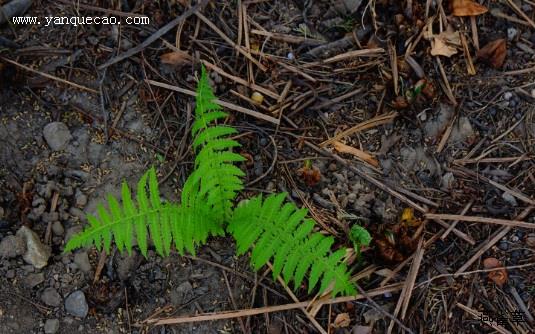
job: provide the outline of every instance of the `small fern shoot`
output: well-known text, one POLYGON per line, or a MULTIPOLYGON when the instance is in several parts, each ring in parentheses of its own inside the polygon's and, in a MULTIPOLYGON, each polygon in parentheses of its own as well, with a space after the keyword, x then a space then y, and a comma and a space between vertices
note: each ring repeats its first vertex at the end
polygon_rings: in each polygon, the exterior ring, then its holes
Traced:
POLYGON ((299 209, 292 203, 288 202, 284 203, 286 193, 268 196, 264 201, 261 195, 253 198, 237 207, 227 229, 232 234, 236 241, 238 254, 243 254, 252 247, 251 262, 254 269, 258 270, 270 260, 273 260, 273 277, 276 278, 280 273, 287 284, 293 279, 295 289, 299 288, 306 274, 310 270, 308 281, 308 287, 309 293, 320 281, 320 293, 324 291, 333 283, 333 296, 342 293, 348 295, 355 294, 355 288, 350 280, 350 276, 345 265, 342 260, 347 252, 342 248, 332 253, 331 249, 334 239, 312 231, 314 227, 314 220, 306 218, 307 209, 299 209))

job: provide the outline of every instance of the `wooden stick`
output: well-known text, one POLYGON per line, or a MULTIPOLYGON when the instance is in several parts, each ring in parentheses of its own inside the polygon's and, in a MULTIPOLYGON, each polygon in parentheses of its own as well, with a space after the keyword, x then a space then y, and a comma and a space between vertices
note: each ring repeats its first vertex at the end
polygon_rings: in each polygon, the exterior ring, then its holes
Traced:
MULTIPOLYGON (((504 226, 496 232, 490 237, 486 240, 481 243, 477 252, 464 264, 456 271, 454 277, 456 277, 467 269, 475 262, 489 249, 506 235, 512 228, 512 226, 504 226)), ((535 208, 535 206, 529 206, 520 213, 515 219, 523 219, 528 216, 531 211, 535 208)))
POLYGON ((506 1, 513 10, 531 25, 532 28, 535 28, 535 22, 527 15, 511 0, 506 0, 506 1))
MULTIPOLYGON (((196 316, 178 317, 163 319, 146 319, 143 323, 155 325, 164 325, 186 323, 205 321, 209 321, 225 319, 230 319, 240 317, 256 315, 266 313, 270 313, 308 307, 313 301, 305 301, 303 302, 273 306, 269 306, 258 308, 246 309, 235 311, 227 311, 215 313, 204 314, 196 316)), ((372 290, 366 293, 368 296, 372 297, 385 294, 385 293, 398 291, 402 288, 401 284, 395 284, 372 290)), ((322 305, 327 305, 348 302, 367 298, 361 294, 354 296, 349 296, 339 297, 322 301, 322 305)))
MULTIPOLYGON (((440 238, 442 239, 440 240, 445 240, 445 239, 449 234, 455 227, 459 221, 460 220, 457 220, 452 223, 451 223, 450 227, 448 227, 444 233, 440 238)), ((473 204, 474 202, 472 199, 463 209, 460 214, 463 215, 465 215, 473 204)))
POLYGON ((52 75, 36 70, 12 60, 0 56, 0 59, 5 62, 9 63, 30 72, 35 73, 42 76, 55 81, 69 85, 75 88, 79 89, 95 94, 100 94, 96 90, 77 84, 64 79, 62 79, 52 75))
POLYGON ((300 44, 305 43, 312 46, 325 44, 326 42, 321 40, 315 39, 308 37, 304 37, 291 35, 280 33, 275 33, 267 31, 256 29, 252 29, 250 32, 257 35, 268 37, 272 39, 281 41, 294 44, 300 44))
POLYGON ((340 54, 322 61, 321 63, 325 63, 326 64, 340 61, 359 57, 376 57, 386 52, 383 48, 374 48, 372 49, 354 50, 340 54))
POLYGON ((253 63, 258 66, 258 68, 264 72, 267 71, 267 67, 263 65, 257 60, 246 50, 241 46, 238 45, 234 42, 227 36, 216 26, 207 18, 203 14, 196 10, 195 15, 205 23, 224 40, 240 53, 253 63))
POLYGON ((535 229, 535 224, 522 221, 514 220, 500 219, 484 217, 474 216, 469 216, 450 214, 440 214, 428 213, 424 216, 429 219, 435 219, 463 221, 480 223, 495 224, 514 227, 520 227, 530 229, 535 229))
MULTIPOLYGON (((220 105, 229 109, 243 113, 274 124, 279 125, 280 121, 276 118, 263 114, 259 112, 236 105, 229 102, 224 101, 217 99, 213 101, 220 105)), ((191 96, 196 96, 196 92, 191 90, 182 88, 164 83, 148 79, 144 80, 149 84, 174 91, 191 96)))
POLYGON ((142 51, 148 46, 157 40, 183 21, 185 20, 195 13, 206 4, 207 0, 201 0, 200 2, 186 11, 181 15, 165 25, 138 45, 109 60, 103 64, 98 67, 99 70, 102 70, 133 55, 142 51))
POLYGON ((392 122, 394 118, 398 116, 397 112, 386 114, 377 116, 373 118, 360 123, 340 133, 325 141, 318 146, 324 147, 332 143, 350 135, 369 129, 374 127, 392 122))
POLYGON ((221 75, 226 77, 236 82, 237 83, 250 88, 271 97, 275 99, 279 99, 279 95, 265 88, 260 86, 253 83, 249 83, 248 81, 238 77, 232 75, 226 72, 222 69, 215 65, 205 60, 200 61, 208 68, 216 72, 221 75))

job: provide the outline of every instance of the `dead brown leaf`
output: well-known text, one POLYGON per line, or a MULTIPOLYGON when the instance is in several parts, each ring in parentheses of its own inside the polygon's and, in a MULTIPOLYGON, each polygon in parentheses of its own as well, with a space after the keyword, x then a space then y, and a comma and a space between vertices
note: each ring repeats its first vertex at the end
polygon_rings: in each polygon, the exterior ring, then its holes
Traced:
POLYGON ((321 179, 321 173, 320 171, 317 167, 306 165, 305 166, 297 170, 298 175, 301 176, 305 183, 306 184, 311 187, 315 186, 321 179))
MULTIPOLYGON (((491 280, 497 285, 501 287, 507 282, 508 278, 508 274, 506 270, 507 269, 502 268, 494 271, 490 271, 488 274, 489 279, 491 280)), ((492 269, 496 268, 503 267, 503 265, 498 259, 494 258, 490 257, 492 258, 488 258, 484 259, 483 263, 483 267, 486 269, 492 269)))
POLYGON ((501 68, 505 60, 506 53, 507 49, 505 39, 499 39, 486 44, 482 49, 478 50, 476 55, 478 60, 484 61, 490 64, 494 68, 501 68))
POLYGON ((337 315, 333 323, 333 327, 336 328, 344 328, 349 326, 351 321, 350 317, 348 313, 341 313, 337 315))
POLYGON ((488 8, 472 0, 452 0, 451 2, 452 16, 475 16, 483 14, 487 12, 488 8))
POLYGON ((393 102, 392 103, 393 108, 397 110, 404 109, 408 108, 410 104, 409 103, 405 97, 401 96, 397 96, 393 102))
POLYGON ((347 153, 353 155, 359 159, 364 161, 368 163, 377 168, 379 167, 379 163, 377 159, 370 154, 366 152, 353 147, 349 146, 337 141, 336 140, 333 144, 336 151, 340 152, 341 153, 347 153))
POLYGON ((377 247, 378 255, 384 260, 391 263, 398 263, 404 260, 404 257, 402 253, 394 247, 394 246, 388 239, 384 238, 384 239, 375 238, 373 239, 377 247))
POLYGON ((174 51, 160 55, 160 59, 163 64, 165 64, 173 66, 182 66, 191 62, 191 58, 189 54, 187 52, 183 51, 174 51))
POLYGON ((461 47, 461 42, 459 32, 454 30, 454 29, 450 24, 446 29, 446 30, 437 35, 428 36, 431 40, 432 49, 431 50, 431 55, 435 56, 440 55, 450 57, 458 52, 457 49, 461 47))

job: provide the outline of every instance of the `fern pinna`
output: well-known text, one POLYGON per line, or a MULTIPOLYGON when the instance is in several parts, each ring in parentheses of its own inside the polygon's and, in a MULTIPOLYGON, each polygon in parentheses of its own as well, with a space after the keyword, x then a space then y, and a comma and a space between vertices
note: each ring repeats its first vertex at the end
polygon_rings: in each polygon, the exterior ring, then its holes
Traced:
POLYGON ((245 158, 231 151, 240 144, 229 137, 237 132, 233 127, 217 124, 228 116, 215 102, 215 97, 209 83, 207 74, 203 66, 197 89, 195 119, 192 127, 193 147, 196 157, 193 171, 185 181, 180 204, 161 201, 155 169, 151 168, 139 179, 135 200, 126 182, 122 184, 121 203, 114 196, 108 195, 108 210, 102 204, 97 207, 98 216, 87 215, 89 226, 69 240, 65 248, 65 252, 81 247, 95 245, 99 250, 103 247, 108 253, 114 240, 119 251, 131 252, 135 243, 145 257, 151 239, 157 254, 168 256, 173 245, 180 254, 187 252, 194 253, 196 246, 204 243, 209 235, 223 235, 227 223, 227 230, 236 240, 238 253, 242 254, 252 249, 251 262, 255 270, 273 260, 273 277, 281 275, 288 284, 292 280, 296 289, 300 286, 308 272, 309 293, 319 284, 320 293, 331 287, 333 294, 355 294, 355 289, 344 261, 346 252, 345 247, 331 252, 334 239, 313 231, 315 222, 307 217, 307 209, 299 209, 292 203, 285 201, 286 193, 271 195, 264 199, 259 195, 233 208, 238 191, 243 189, 243 172, 235 165, 245 158))
POLYGON ((320 292, 324 291, 333 282, 333 294, 343 293, 350 295, 355 293, 354 285, 350 282, 350 276, 345 265, 342 260, 346 254, 346 250, 342 248, 329 255, 334 239, 313 231, 315 221, 306 217, 307 209, 299 209, 291 202, 285 202, 286 192, 268 196, 265 200, 259 195, 243 203, 236 208, 227 229, 232 234, 236 241, 238 255, 244 253, 252 247, 251 262, 254 269, 258 270, 270 260, 273 260, 273 279, 282 273, 282 277, 287 284, 293 279, 295 289, 300 286, 306 273, 310 270, 308 281, 308 289, 310 293, 320 280, 320 292))

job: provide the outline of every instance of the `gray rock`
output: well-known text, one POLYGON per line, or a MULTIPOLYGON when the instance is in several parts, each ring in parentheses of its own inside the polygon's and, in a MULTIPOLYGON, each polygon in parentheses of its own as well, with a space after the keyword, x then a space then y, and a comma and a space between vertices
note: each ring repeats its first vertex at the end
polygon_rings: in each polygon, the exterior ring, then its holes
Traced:
POLYGON ((44 282, 45 278, 43 273, 31 273, 33 274, 29 274, 24 280, 25 285, 29 287, 29 288, 33 288, 38 285, 44 282))
POLYGON ((83 211, 78 208, 74 207, 71 207, 69 210, 70 215, 77 218, 83 221, 85 217, 85 215, 83 211))
POLYGON ((52 225, 52 231, 54 235, 58 236, 62 236, 65 232, 64 228, 60 221, 55 221, 52 225))
POLYGON ((50 287, 45 289, 41 295, 41 301, 45 304, 49 306, 56 307, 60 306, 62 302, 62 299, 60 295, 55 288, 50 288, 50 287))
POLYGON ((87 203, 87 196, 84 194, 78 189, 77 188, 75 195, 75 206, 79 208, 83 208, 87 203))
POLYGON ((41 217, 43 221, 47 223, 59 220, 59 213, 55 211, 53 212, 47 212, 43 213, 41 217))
POLYGON ((68 128, 64 123, 60 122, 53 122, 46 125, 43 130, 43 136, 49 147, 54 151, 59 151, 65 149, 68 143, 72 138, 72 136, 68 128))
POLYGON ((139 262, 138 260, 139 256, 136 250, 133 250, 131 256, 126 253, 121 254, 121 257, 117 261, 117 272, 119 279, 123 281, 127 280, 130 276, 136 269, 139 262))
POLYGON ((23 225, 17 232, 17 236, 21 238, 25 241, 26 245, 26 251, 23 256, 23 259, 28 263, 34 266, 35 268, 40 269, 46 266, 49 258, 51 254, 51 250, 49 246, 42 244, 37 234, 27 227, 23 225))
POLYGON ((0 241, 0 258, 13 258, 18 256, 23 255, 26 250, 25 243, 23 239, 17 236, 10 235, 4 238, 0 241))
POLYGON ((512 206, 517 206, 518 204, 514 196, 513 196, 509 193, 508 192, 504 192, 502 195, 502 199, 508 203, 512 206))
POLYGON ((87 252, 83 251, 79 252, 74 255, 74 262, 82 272, 86 273, 90 271, 91 271, 91 266, 87 252))
POLYGON ((49 319, 45 322, 44 329, 45 334, 55 334, 59 329, 59 327, 60 323, 58 319, 49 319))
POLYGON ((40 205, 36 207, 32 210, 32 214, 36 217, 40 217, 45 211, 46 210, 46 206, 43 204, 40 205))
POLYGON ((66 312, 76 317, 85 318, 88 312, 88 305, 85 296, 83 292, 78 290, 72 293, 66 298, 65 303, 65 308, 66 312))

